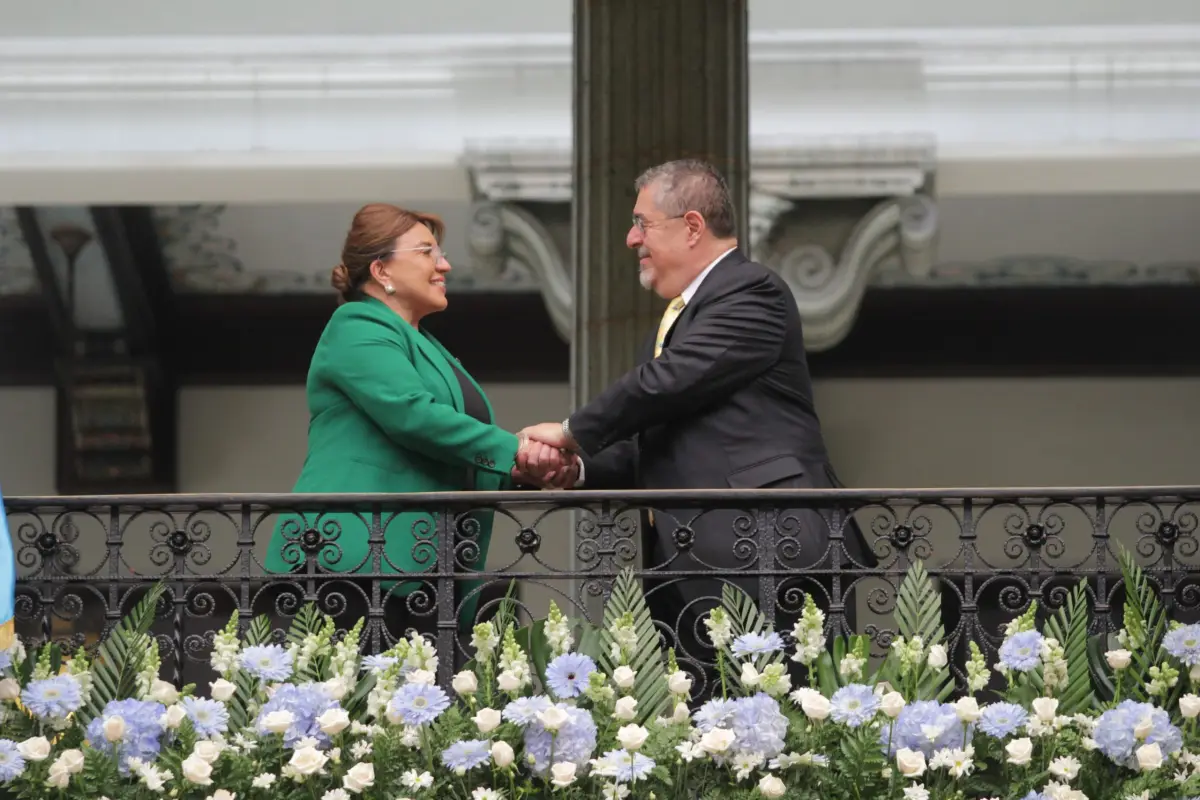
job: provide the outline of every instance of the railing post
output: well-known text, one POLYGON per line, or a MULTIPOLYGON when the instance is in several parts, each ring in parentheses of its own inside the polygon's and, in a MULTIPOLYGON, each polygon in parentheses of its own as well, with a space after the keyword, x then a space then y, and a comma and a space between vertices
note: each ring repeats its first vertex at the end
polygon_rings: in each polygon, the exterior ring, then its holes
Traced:
POLYGON ((453 507, 444 507, 437 512, 437 621, 436 644, 439 656, 437 678, 439 685, 448 690, 452 679, 455 657, 455 642, 457 627, 457 610, 455 606, 455 523, 456 513, 453 507))
POLYGON ((775 573, 777 564, 776 541, 776 529, 779 511, 775 506, 765 508, 761 507, 755 508, 755 516, 759 549, 758 554, 758 601, 759 611, 764 617, 769 628, 773 630, 775 626, 776 594, 777 583, 775 573))

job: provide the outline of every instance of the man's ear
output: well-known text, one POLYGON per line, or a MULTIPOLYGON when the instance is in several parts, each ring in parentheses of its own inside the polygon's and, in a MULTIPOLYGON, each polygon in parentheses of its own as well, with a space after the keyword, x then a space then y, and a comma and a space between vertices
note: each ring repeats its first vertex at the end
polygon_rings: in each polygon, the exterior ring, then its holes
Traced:
POLYGON ((706 222, 701 214, 693 209, 684 214, 683 219, 688 229, 689 241, 693 243, 699 240, 706 227, 706 222))

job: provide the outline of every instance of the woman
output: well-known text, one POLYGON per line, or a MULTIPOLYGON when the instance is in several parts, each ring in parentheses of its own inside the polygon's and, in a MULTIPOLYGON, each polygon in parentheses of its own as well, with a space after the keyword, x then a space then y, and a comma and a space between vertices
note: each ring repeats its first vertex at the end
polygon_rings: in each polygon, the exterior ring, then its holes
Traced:
MULTIPOLYGON (((444 228, 440 218, 384 204, 370 204, 357 211, 331 282, 342 297, 313 354, 306 385, 310 419, 307 458, 293 491, 300 493, 397 493, 508 489, 519 448, 543 447, 495 426, 491 407, 482 389, 440 343, 420 326, 424 317, 447 308, 446 275, 452 269, 440 247, 444 228)), ((301 544, 306 529, 320 531, 329 542, 315 556, 323 570, 354 573, 374 570, 368 542, 371 517, 366 508, 358 511, 284 517, 276 527, 264 565, 268 572, 305 571, 306 552, 301 544)), ((410 574, 436 570, 436 517, 427 511, 407 510, 394 515, 385 509, 382 572, 410 574)), ((467 567, 482 570, 490 543, 492 512, 476 511, 458 525, 479 547, 467 567)), ((462 607, 461 625, 472 625, 477 597, 462 607)), ((405 596, 423 585, 410 580, 391 591, 405 596)), ((422 629, 434 623, 435 606, 420 608, 427 613, 422 629)), ((554 483, 574 481, 571 466, 554 483)), ((422 591, 429 601, 436 587, 426 583, 422 591)))

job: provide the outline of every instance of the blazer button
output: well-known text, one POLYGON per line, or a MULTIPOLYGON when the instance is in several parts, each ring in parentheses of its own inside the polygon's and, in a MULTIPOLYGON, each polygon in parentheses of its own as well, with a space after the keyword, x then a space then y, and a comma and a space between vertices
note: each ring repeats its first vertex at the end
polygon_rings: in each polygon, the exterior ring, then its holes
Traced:
POLYGON ((494 460, 489 459, 488 462, 488 466, 494 469, 495 465, 495 464, 494 460))
POLYGON ((483 461, 482 457, 477 455, 475 458, 475 463, 482 465, 483 461))

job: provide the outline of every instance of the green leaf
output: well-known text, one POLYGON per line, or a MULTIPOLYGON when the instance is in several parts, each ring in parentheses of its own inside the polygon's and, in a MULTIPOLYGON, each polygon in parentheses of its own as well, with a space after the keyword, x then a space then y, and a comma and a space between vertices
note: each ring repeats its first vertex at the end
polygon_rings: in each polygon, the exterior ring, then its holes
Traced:
POLYGON ((523 627, 514 632, 515 639, 528 656, 532 667, 536 675, 544 675, 551 658, 551 652, 548 640, 545 634, 545 620, 537 620, 532 625, 523 627))
POLYGON ((827 696, 831 696, 836 690, 851 683, 863 683, 872 686, 878 677, 868 669, 868 665, 864 665, 861 678, 855 681, 841 675, 841 663, 847 654, 854 652, 855 648, 861 646, 869 653, 869 638, 860 634, 849 637, 837 637, 833 639, 831 651, 823 653, 817 658, 816 664, 818 676, 818 689, 827 696))
POLYGON ((1116 636, 1108 632, 1091 636, 1088 640, 1087 645, 1089 667, 1094 684, 1106 700, 1116 696, 1116 687, 1109 670, 1105 656, 1106 652, 1117 647, 1116 636))
MULTIPOLYGON (((259 686, 259 680, 244 669, 238 668, 233 675, 233 680, 236 690, 228 705, 232 729, 239 729, 249 724, 251 707, 257 694, 259 686)), ((244 639, 244 646, 248 647, 269 643, 271 636, 270 620, 264 615, 252 619, 244 639)))
POLYGON ((100 643, 91 668, 92 683, 90 695, 79 713, 80 724, 84 726, 102 713, 108 702, 133 697, 137 687, 137 679, 148 653, 157 644, 147 635, 155 619, 157 606, 165 591, 164 586, 160 583, 151 586, 130 613, 121 620, 100 643))
POLYGON ((600 633, 600 651, 594 657, 601 670, 611 677, 618 665, 613 655, 615 641, 611 632, 613 626, 628 613, 633 619, 637 640, 628 664, 636 673, 635 683, 630 693, 637 701, 638 722, 644 722, 655 718, 664 712, 668 704, 667 675, 661 647, 660 635, 652 620, 639 582, 634 576, 632 570, 626 569, 617 576, 610 599, 605 605, 604 626, 600 633))
MULTIPOLYGON (((898 631, 907 641, 919 636, 924 646, 928 648, 936 644, 944 644, 945 634, 942 621, 941 592, 924 567, 923 561, 916 561, 911 565, 899 587, 895 615, 898 631)), ((926 662, 921 669, 914 700, 945 700, 954 690, 953 676, 948 666, 933 670, 926 662)))
POLYGON ((1067 661, 1068 683, 1067 688, 1056 691, 1059 702, 1059 713, 1069 715, 1085 712, 1093 708, 1096 702, 1091 680, 1091 669, 1089 661, 1088 642, 1089 609, 1087 599, 1087 585, 1085 580, 1081 580, 1062 607, 1046 623, 1045 634, 1058 640, 1064 649, 1067 661))
POLYGON ((1149 681, 1149 669, 1156 663, 1167 624, 1167 616, 1151 581, 1129 552, 1122 549, 1120 560, 1126 594, 1124 609, 1124 626, 1130 637, 1139 644, 1130 648, 1132 655, 1132 662, 1123 679, 1123 687, 1134 700, 1147 700, 1145 686, 1149 681))
MULTIPOLYGON (((730 670, 732 681, 745 692, 740 680, 741 665, 744 661, 734 657, 729 646, 741 636, 747 634, 766 634, 771 632, 772 628, 765 615, 761 613, 752 597, 735 585, 726 582, 722 591, 722 605, 731 620, 731 634, 730 643, 721 648, 727 663, 733 666, 730 670)), ((785 656, 783 651, 760 655, 752 660, 756 670, 761 674, 770 664, 783 663, 785 656)))

